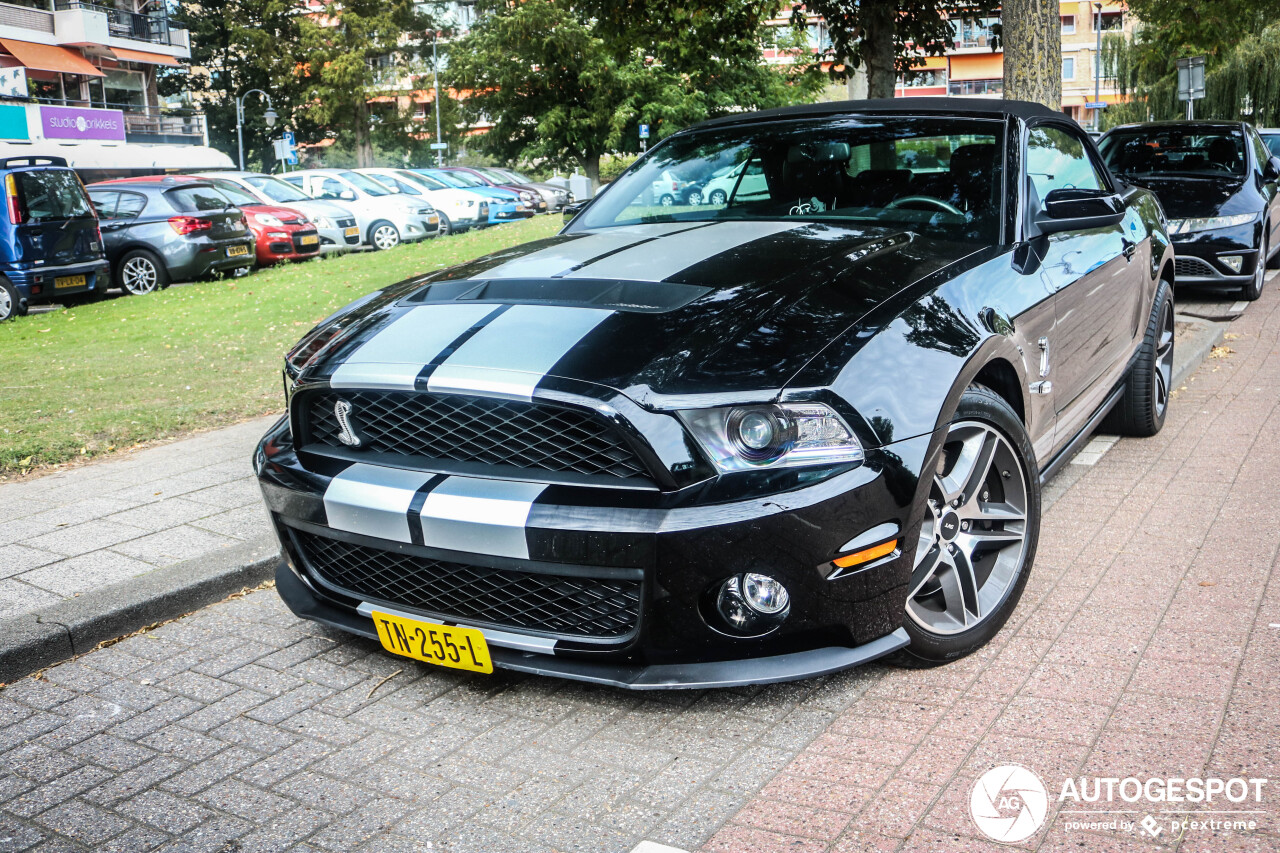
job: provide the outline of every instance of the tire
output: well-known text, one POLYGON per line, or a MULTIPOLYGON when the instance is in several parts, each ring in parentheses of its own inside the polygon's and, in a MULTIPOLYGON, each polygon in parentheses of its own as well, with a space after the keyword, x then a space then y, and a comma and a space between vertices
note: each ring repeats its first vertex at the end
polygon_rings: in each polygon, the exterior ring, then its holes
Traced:
POLYGON ((727 195, 724 190, 716 189, 709 195, 709 203, 715 205, 722 205, 726 203, 727 199, 727 195))
POLYGON ((674 197, 670 194, 663 194, 659 200, 659 205, 666 207, 673 206, 675 202, 674 197))
POLYGON ((915 551, 904 624, 911 643, 896 655, 896 663, 913 668, 935 666, 967 656, 985 645, 1005 624, 1020 599, 1034 560, 1040 523, 1041 493, 1034 452, 1022 423, 1006 401, 988 388, 974 385, 964 392, 950 425, 927 498, 915 551))
POLYGON ((169 286, 170 280, 167 270, 160 258, 150 251, 142 249, 135 249, 125 254, 119 261, 114 278, 117 287, 126 295, 144 295, 156 292, 169 286))
POLYGON ((1174 352, 1174 304, 1170 285, 1162 280, 1159 285, 1148 325, 1138 357, 1125 379, 1125 390, 1122 397, 1101 425, 1101 431, 1130 436, 1143 437, 1153 436, 1161 430, 1165 421, 1171 388, 1174 352))
POLYGON ((27 315, 27 309, 22 305, 19 295, 14 287, 7 281, 0 280, 0 322, 11 320, 27 315))
POLYGON ((438 214, 440 217, 437 236, 442 237, 456 232, 449 218, 442 212, 438 214))
POLYGON ((1244 301, 1255 301, 1259 299, 1264 288, 1267 268, 1268 246, 1267 234, 1269 229, 1269 224, 1264 224, 1260 250, 1253 277, 1250 282, 1241 288, 1241 296, 1244 301))
POLYGON ((691 190, 685 194, 684 200, 687 205, 694 206, 699 206, 702 202, 701 192, 697 190, 691 190))
POLYGON ((375 251, 383 251, 394 248, 401 243, 400 233, 397 228, 391 223, 383 219, 372 224, 369 231, 369 242, 375 251))

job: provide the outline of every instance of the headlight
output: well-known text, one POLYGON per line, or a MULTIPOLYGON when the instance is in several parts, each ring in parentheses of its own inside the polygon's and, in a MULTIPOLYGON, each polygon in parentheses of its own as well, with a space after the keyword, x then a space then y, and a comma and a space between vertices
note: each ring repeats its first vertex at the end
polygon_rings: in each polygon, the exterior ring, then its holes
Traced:
POLYGON ((321 215, 312 217, 312 221, 320 228, 332 228, 334 224, 326 217, 321 215))
POLYGON ((520 191, 519 195, 526 203, 530 203, 534 202, 534 198, 533 194, 526 191, 520 191))
POLYGON ((744 406, 682 411, 678 413, 721 472, 757 469, 763 467, 791 467, 811 465, 861 462, 864 458, 864 450, 842 418, 826 405, 810 403, 744 406))
POLYGON ((273 215, 264 213, 254 213, 254 219, 260 224, 272 227, 283 227, 283 222, 278 218, 273 215))
POLYGON ((1171 235, 1192 233, 1201 231, 1246 225, 1256 220, 1257 214, 1249 213, 1223 216, 1169 220, 1169 231, 1171 235))

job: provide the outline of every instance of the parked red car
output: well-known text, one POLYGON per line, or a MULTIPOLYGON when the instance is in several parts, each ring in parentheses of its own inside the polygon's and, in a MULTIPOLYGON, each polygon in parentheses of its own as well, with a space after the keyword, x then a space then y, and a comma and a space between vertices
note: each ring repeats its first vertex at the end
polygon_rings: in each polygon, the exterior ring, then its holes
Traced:
MULTIPOLYGON (((219 182, 215 189, 243 212, 246 223, 255 237, 257 265, 266 266, 289 260, 307 260, 320 254, 320 242, 317 228, 306 216, 293 209, 261 203, 256 197, 225 182, 219 182)), ((195 176, 172 176, 176 182, 194 182, 209 184, 209 179, 195 176)), ((158 180, 154 176, 115 179, 109 183, 121 183, 158 180)))

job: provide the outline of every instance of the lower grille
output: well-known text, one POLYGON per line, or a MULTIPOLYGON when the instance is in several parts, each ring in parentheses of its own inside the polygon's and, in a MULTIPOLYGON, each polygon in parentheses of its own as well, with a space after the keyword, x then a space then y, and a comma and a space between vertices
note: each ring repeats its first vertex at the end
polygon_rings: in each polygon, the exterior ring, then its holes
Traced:
POLYGON ((639 622, 642 583, 638 580, 588 578, 495 569, 433 559, 423 556, 391 552, 294 529, 291 533, 308 568, 321 581, 350 596, 400 605, 452 620, 476 622, 580 638, 623 639, 635 631, 639 622))
POLYGON ((1216 271, 1206 262, 1194 256, 1180 256, 1175 258, 1175 276, 1198 277, 1213 277, 1217 275, 1216 271))

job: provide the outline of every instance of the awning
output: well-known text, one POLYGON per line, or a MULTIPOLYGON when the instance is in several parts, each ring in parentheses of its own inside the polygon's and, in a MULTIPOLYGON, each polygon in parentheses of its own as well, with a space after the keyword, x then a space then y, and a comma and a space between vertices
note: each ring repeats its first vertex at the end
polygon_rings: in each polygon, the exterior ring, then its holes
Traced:
POLYGON ((983 53, 954 55, 950 57, 949 80, 954 81, 988 80, 1003 79, 1003 53, 983 53))
POLYGON ((193 171, 235 168, 229 155, 210 147, 193 145, 138 144, 122 143, 113 145, 89 143, 59 144, 50 140, 31 144, 0 143, 0 158, 39 155, 64 157, 72 168, 108 170, 157 169, 173 171, 193 171))
POLYGON ((135 62, 169 66, 180 66, 179 62, 171 56, 117 47, 110 47, 111 51, 118 59, 135 62))
POLYGON ((913 65, 910 70, 913 71, 938 70, 942 70, 947 68, 947 57, 943 56, 925 56, 923 59, 923 64, 913 65))
POLYGON ((47 45, 0 37, 0 45, 18 59, 22 66, 38 70, 99 77, 107 76, 81 55, 60 46, 47 45))

